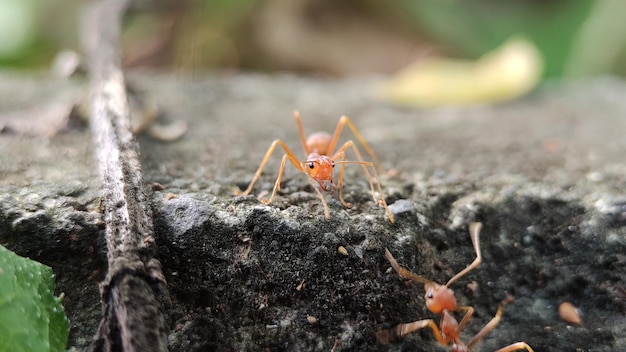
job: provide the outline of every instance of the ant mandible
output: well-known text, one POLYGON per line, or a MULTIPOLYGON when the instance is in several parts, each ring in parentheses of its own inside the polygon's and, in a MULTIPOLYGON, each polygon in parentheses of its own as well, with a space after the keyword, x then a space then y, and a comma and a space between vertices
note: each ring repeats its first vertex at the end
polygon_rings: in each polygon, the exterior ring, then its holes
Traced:
POLYGON ((296 120, 302 145, 307 157, 305 161, 300 161, 287 145, 281 139, 276 139, 271 145, 265 155, 254 177, 246 190, 241 193, 245 195, 250 193, 255 183, 259 178, 264 168, 276 146, 282 147, 286 153, 283 157, 272 193, 268 199, 262 200, 266 205, 271 203, 280 187, 285 165, 288 160, 300 171, 308 175, 311 183, 322 201, 325 217, 330 218, 329 209, 322 193, 311 180, 315 180, 324 191, 332 192, 339 187, 339 199, 344 206, 348 208, 352 205, 344 200, 342 187, 345 164, 356 164, 361 165, 368 181, 374 202, 383 205, 391 223, 394 223, 394 219, 386 204, 376 170, 379 165, 374 152, 362 137, 354 125, 348 117, 342 116, 339 121, 332 137, 328 133, 322 132, 314 133, 306 140, 299 112, 294 110, 294 115, 296 120), (374 162, 364 161, 355 143, 351 140, 347 141, 333 154, 344 125, 347 125, 370 156, 374 162), (348 149, 352 149, 359 161, 347 161, 345 153, 348 149), (341 166, 336 187, 333 178, 333 171, 336 164, 341 166), (376 199, 374 183, 380 195, 380 200, 376 199))
MULTIPOLYGON (((387 343, 397 337, 402 337, 419 330, 428 327, 432 330, 438 342, 444 346, 448 346, 452 342, 452 352, 467 352, 499 323, 502 313, 502 306, 499 306, 496 315, 466 344, 462 342, 459 335, 463 330, 474 312, 473 306, 458 306, 453 290, 449 288, 452 283, 480 265, 482 258, 479 245, 479 236, 482 225, 479 221, 470 224, 469 231, 476 255, 476 259, 464 269, 451 278, 444 286, 413 273, 399 265, 388 249, 385 249, 386 258, 394 269, 401 277, 424 284, 425 290, 425 302, 427 307, 433 314, 442 314, 439 328, 433 319, 426 319, 398 325, 390 329, 385 329, 377 331, 377 339, 382 343, 387 343), (455 311, 464 311, 465 315, 459 324, 452 314, 455 311)), ((517 342, 496 351, 497 352, 509 352, 523 349, 533 352, 532 348, 524 342, 517 342)))

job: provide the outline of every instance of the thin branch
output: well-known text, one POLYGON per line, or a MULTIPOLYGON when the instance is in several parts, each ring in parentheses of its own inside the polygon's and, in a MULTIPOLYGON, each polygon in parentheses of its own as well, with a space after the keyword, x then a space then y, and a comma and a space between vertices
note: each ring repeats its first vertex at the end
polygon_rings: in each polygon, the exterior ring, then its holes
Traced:
POLYGON ((142 175, 139 159, 139 149, 131 130, 126 86, 122 69, 119 41, 122 17, 129 2, 124 0, 106 0, 93 2, 84 15, 82 24, 83 42, 89 58, 92 91, 90 115, 90 123, 96 142, 96 153, 102 179, 104 219, 106 226, 109 271, 101 287, 103 307, 103 317, 92 347, 94 351, 166 351, 168 330, 159 298, 159 294, 166 294, 166 283, 158 261, 153 258, 154 246, 152 215, 148 199, 143 188, 142 175))

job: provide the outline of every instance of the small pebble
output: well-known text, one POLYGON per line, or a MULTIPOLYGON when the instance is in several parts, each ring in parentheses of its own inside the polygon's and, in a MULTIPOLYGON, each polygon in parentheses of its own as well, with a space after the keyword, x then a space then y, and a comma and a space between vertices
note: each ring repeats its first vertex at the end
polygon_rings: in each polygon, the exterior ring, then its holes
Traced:
POLYGON ((301 291, 304 286, 304 282, 306 281, 302 280, 301 282, 296 288, 297 291, 301 291))
POLYGON ((560 317, 565 321, 571 324, 580 325, 582 321, 581 319, 579 310, 570 302, 563 302, 559 307, 558 312, 560 317))
POLYGON ((155 191, 161 191, 165 189, 165 187, 161 184, 157 182, 153 182, 151 185, 152 190, 155 191))
POLYGON ((167 142, 175 141, 183 136, 187 131, 188 127, 185 122, 180 120, 176 120, 166 125, 162 125, 156 124, 151 125, 148 131, 150 136, 160 141, 167 142))
POLYGON ((414 209, 413 202, 409 200, 404 199, 400 199, 389 205, 388 207, 391 213, 395 215, 398 214, 406 212, 414 211, 414 209))

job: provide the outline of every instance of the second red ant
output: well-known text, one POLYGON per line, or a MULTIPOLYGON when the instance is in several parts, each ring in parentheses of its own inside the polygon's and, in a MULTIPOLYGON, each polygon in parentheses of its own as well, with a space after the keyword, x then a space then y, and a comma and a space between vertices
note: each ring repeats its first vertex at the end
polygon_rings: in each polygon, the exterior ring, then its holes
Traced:
MULTIPOLYGON (((451 284, 481 264, 482 258, 479 243, 479 235, 483 223, 475 222, 470 224, 469 230, 476 256, 475 260, 463 270, 454 276, 443 286, 414 273, 399 265, 388 249, 385 249, 386 258, 398 275, 404 278, 424 284, 425 290, 425 302, 427 307, 432 313, 441 315, 439 328, 433 319, 426 319, 397 325, 393 328, 379 330, 376 337, 380 342, 386 344, 397 338, 402 337, 427 327, 431 329, 437 340, 441 345, 447 346, 452 343, 452 352, 467 352, 499 323, 502 313, 502 306, 499 306, 496 315, 466 344, 460 339, 460 335, 474 312, 474 308, 470 306, 458 306, 453 290, 449 288, 451 284), (451 313, 457 311, 466 313, 459 324, 456 319, 451 313)), ((517 342, 500 349, 495 352, 509 352, 523 349, 533 352, 532 348, 524 342, 517 342)))

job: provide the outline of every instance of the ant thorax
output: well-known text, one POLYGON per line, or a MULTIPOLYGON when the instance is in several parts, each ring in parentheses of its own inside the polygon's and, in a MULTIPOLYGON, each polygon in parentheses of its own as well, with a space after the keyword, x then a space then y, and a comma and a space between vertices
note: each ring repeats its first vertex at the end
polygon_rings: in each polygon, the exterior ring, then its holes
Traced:
POLYGON ((455 344, 463 345, 458 338, 459 326, 457 320, 453 317, 449 311, 444 310, 440 323, 440 327, 442 335, 443 335, 444 339, 452 339, 455 344))
POLYGON ((317 153, 310 153, 308 156, 306 161, 302 162, 302 166, 310 177, 319 183, 320 187, 325 191, 329 191, 331 192, 335 190, 335 185, 333 179, 333 170, 335 163, 333 159, 325 155, 321 155, 317 153))
POLYGON ((452 352, 469 352, 469 350, 467 346, 460 344, 462 345, 453 344, 452 348, 452 352))

